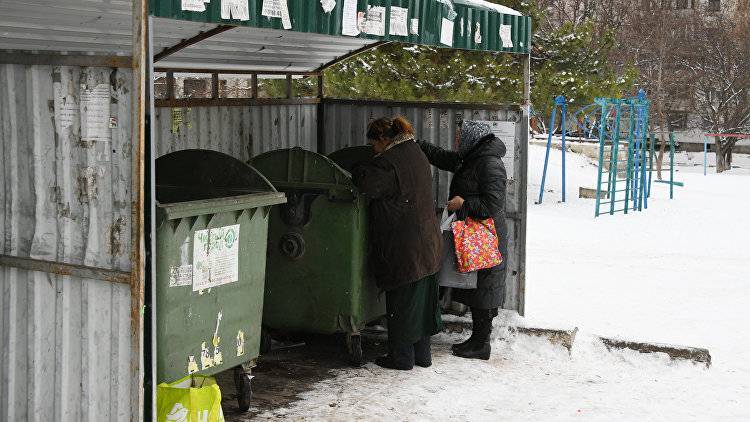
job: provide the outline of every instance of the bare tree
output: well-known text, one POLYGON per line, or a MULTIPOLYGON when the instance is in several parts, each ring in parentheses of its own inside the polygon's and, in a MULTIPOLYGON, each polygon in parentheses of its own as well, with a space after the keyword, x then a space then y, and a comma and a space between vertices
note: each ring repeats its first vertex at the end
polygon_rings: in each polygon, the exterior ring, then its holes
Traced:
POLYGON ((696 9, 673 9, 670 1, 654 1, 646 0, 639 3, 641 8, 627 15, 625 26, 618 32, 622 54, 619 60, 631 61, 639 71, 639 85, 647 91, 655 107, 656 121, 652 121, 652 127, 657 127, 660 140, 659 154, 657 158, 657 178, 662 179, 662 167, 667 141, 667 133, 671 130, 666 111, 678 108, 691 101, 688 79, 694 77, 679 64, 683 61, 691 61, 700 51, 695 38, 691 36, 691 27, 700 18, 696 9))
MULTIPOLYGON (((702 54, 694 62, 682 64, 693 75, 691 87, 695 94, 696 109, 701 119, 702 128, 713 133, 750 133, 750 40, 750 26, 744 25, 742 21, 736 22, 728 16, 720 15, 715 19, 704 21, 696 29, 696 35, 703 49, 702 54)), ((732 138, 715 137, 715 142, 717 162, 715 171, 720 172, 731 169, 732 151, 738 139, 732 138)))

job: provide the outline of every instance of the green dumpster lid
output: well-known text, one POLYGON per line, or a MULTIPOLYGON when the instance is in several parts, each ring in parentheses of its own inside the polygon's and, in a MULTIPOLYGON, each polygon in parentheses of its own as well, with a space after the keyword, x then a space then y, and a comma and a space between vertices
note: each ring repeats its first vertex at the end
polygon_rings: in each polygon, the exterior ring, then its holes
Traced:
POLYGON ((229 155, 214 151, 197 149, 177 151, 156 159, 156 194, 158 206, 167 214, 168 219, 178 218, 209 213, 235 211, 278 204, 286 202, 285 195, 278 192, 270 182, 255 168, 229 155))
POLYGON ((349 172, 352 172, 353 168, 359 163, 374 158, 374 152, 372 146, 366 145, 356 146, 348 147, 332 152, 327 156, 338 165, 349 172))
POLYGON ((296 147, 295 148, 275 150, 260 155, 252 159, 251 164, 276 186, 282 189, 287 188, 296 188, 332 190, 353 190, 354 186, 351 180, 351 175, 326 156, 296 147))

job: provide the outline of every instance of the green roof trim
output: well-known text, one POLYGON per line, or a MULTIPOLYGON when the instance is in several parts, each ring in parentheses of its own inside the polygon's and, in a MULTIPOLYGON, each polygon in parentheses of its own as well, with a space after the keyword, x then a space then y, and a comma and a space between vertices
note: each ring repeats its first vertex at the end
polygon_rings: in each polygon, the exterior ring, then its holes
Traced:
MULTIPOLYGON (((531 40, 531 17, 506 14, 463 0, 361 0, 357 0, 357 12, 366 13, 368 7, 385 7, 384 30, 385 34, 381 36, 363 33, 351 38, 370 39, 376 41, 392 41, 441 47, 494 52, 528 53, 531 40), (407 26, 408 36, 390 35, 391 7, 408 8, 407 26), (449 20, 454 13, 452 47, 441 43, 441 36, 444 20, 449 20), (510 33, 512 45, 503 45, 500 32, 510 33), (418 34, 411 34, 412 19, 418 19, 418 34)), ((182 0, 150 0, 150 14, 157 17, 188 21, 284 30, 281 18, 270 18, 262 15, 263 0, 239 0, 248 2, 249 20, 221 19, 221 0, 210 0, 204 12, 182 11, 182 0)), ((287 0, 291 27, 288 31, 336 36, 342 36, 342 27, 345 0, 336 0, 336 6, 328 13, 324 12, 320 0, 287 0)))

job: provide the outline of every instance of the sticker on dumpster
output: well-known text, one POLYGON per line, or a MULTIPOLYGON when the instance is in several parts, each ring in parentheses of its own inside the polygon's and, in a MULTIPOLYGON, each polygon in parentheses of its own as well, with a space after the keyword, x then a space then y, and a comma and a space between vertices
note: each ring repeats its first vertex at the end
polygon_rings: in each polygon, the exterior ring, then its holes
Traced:
POLYGON ((193 277, 193 265, 185 265, 181 266, 170 266, 169 287, 188 286, 192 285, 193 277))
POLYGON ((202 342, 201 347, 201 370, 205 370, 210 368, 214 366, 214 361, 206 344, 206 342, 202 342))
POLYGON ((245 353, 245 347, 244 349, 245 341, 245 336, 243 331, 239 330, 237 334, 236 341, 236 345, 237 351, 236 356, 239 357, 244 355, 245 353))
POLYGON ((238 261, 240 225, 232 225, 216 228, 196 231, 194 236, 193 251, 193 271, 192 278, 194 292, 238 281, 238 261))
POLYGON ((188 374, 192 374, 196 372, 198 372, 198 366, 193 355, 188 356, 188 374))

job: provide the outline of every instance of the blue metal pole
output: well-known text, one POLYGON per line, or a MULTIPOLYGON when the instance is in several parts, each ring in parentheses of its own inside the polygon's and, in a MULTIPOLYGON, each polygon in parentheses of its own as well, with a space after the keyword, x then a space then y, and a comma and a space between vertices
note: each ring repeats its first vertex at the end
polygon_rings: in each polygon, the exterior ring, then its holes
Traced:
POLYGON ((601 111, 599 137, 599 149, 598 172, 596 191, 596 200, 595 217, 598 217, 600 213, 601 195, 603 165, 604 150, 606 141, 606 129, 605 131, 607 107, 606 101, 597 99, 597 103, 601 101, 601 111))
MULTIPOLYGON (((610 215, 613 215, 615 211, 616 197, 616 188, 618 173, 619 149, 620 124, 621 116, 621 103, 618 99, 616 103, 616 113, 614 125, 612 158, 611 163, 614 163, 614 171, 612 170, 612 166, 610 166, 610 177, 612 181, 611 186, 610 211, 610 215)), ((629 206, 625 200, 625 207, 629 206)))
POLYGON ((555 103, 561 107, 561 116, 562 138, 562 203, 566 202, 566 134, 567 130, 566 125, 566 119, 567 109, 566 100, 564 96, 557 96, 555 103))
POLYGON ((537 204, 541 204, 543 200, 543 196, 545 183, 551 144, 556 117, 557 105, 553 106, 553 107, 549 129, 548 139, 546 147, 545 159, 544 163, 543 172, 540 189, 539 198, 537 204))

